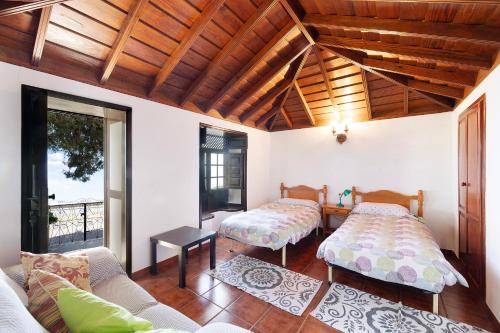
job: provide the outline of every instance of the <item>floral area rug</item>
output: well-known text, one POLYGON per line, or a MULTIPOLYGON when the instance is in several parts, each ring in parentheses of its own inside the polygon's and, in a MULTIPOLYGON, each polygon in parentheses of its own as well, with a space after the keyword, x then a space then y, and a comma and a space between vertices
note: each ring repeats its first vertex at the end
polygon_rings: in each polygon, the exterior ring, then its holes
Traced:
POLYGON ((210 272, 211 276, 236 287, 256 297, 292 314, 299 316, 303 313, 320 288, 322 281, 286 269, 260 260, 243 255, 242 254, 219 266, 210 272))
POLYGON ((328 291, 311 315, 328 325, 343 332, 350 333, 358 332, 377 333, 456 333, 476 332, 487 333, 487 331, 428 312, 414 309, 379 297, 338 283, 333 283, 328 291))

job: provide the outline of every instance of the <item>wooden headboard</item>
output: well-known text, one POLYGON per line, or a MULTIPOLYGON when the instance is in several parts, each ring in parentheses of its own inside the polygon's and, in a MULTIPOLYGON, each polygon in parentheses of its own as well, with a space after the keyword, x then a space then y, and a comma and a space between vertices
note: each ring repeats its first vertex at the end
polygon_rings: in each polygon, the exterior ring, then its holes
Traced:
POLYGON ((423 191, 418 189, 417 195, 406 195, 399 193, 387 190, 382 190, 370 192, 360 192, 356 190, 356 187, 352 187, 352 200, 353 208, 356 203, 356 197, 360 196, 363 202, 387 203, 391 203, 398 204, 407 208, 410 209, 412 200, 418 200, 418 216, 423 217, 423 191))
POLYGON ((315 189, 308 186, 302 185, 291 187, 287 187, 281 182, 280 188, 281 194, 281 198, 285 198, 285 190, 286 192, 286 197, 290 198, 311 200, 315 201, 319 203, 320 199, 320 193, 324 194, 323 195, 323 203, 327 203, 327 194, 328 190, 326 185, 323 185, 322 189, 315 189))

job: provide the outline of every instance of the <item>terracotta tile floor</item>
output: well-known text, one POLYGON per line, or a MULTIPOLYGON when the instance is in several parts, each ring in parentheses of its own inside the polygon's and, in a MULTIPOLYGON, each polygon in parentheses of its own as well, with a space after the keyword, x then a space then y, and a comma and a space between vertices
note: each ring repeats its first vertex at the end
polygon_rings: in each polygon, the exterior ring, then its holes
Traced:
MULTIPOLYGON (((160 301, 182 312, 201 325, 211 322, 226 322, 235 324, 257 333, 290 332, 339 332, 308 315, 319 302, 328 289, 327 276, 327 268, 324 262, 315 258, 316 250, 324 237, 312 235, 293 246, 288 246, 288 269, 325 281, 320 290, 302 316, 298 317, 290 314, 222 282, 210 277, 207 273, 209 265, 209 248, 202 248, 201 255, 197 248, 190 252, 187 269, 187 281, 185 289, 178 289, 177 284, 178 267, 176 261, 168 266, 159 265, 159 274, 155 276, 147 275, 137 278, 137 282, 141 285, 160 301)), ((486 329, 492 332, 499 332, 484 303, 473 290, 456 285, 452 287, 446 287, 440 296, 439 310, 440 315, 486 329)), ((431 311, 432 296, 411 289, 395 287, 392 285, 365 278, 360 275, 346 271, 336 270, 334 274, 335 281, 369 292, 393 301, 402 300, 404 304, 419 309, 431 311)), ((227 239, 218 239, 217 248, 217 260, 218 264, 228 260, 240 253, 276 264, 280 264, 282 252, 248 246, 233 241, 234 252, 229 252, 232 242, 227 239)), ((450 262, 460 270, 460 262, 454 257, 449 257, 450 262)))

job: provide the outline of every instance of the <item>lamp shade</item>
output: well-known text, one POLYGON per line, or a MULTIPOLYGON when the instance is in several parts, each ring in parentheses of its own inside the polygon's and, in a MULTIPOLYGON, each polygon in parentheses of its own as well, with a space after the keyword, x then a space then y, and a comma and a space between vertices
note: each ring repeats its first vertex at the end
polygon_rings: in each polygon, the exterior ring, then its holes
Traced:
POLYGON ((345 189, 343 193, 344 196, 346 196, 350 195, 352 191, 348 189, 345 189))

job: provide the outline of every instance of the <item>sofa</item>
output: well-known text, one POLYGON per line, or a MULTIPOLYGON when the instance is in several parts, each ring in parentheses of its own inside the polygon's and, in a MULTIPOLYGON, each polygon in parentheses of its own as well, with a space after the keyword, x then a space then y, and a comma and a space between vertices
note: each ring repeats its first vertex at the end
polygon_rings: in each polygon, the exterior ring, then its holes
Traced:
MULTIPOLYGON (((120 305, 136 316, 149 320, 156 329, 166 328, 199 333, 247 333, 251 331, 226 323, 212 323, 203 327, 176 310, 159 302, 143 288, 128 278, 117 259, 109 249, 102 247, 73 252, 68 255, 85 253, 89 257, 90 283, 94 294, 110 302, 120 305)), ((9 267, 0 270, 0 333, 48 333, 45 329, 33 318, 26 308, 28 302, 28 298, 24 289, 24 275, 21 264, 9 267)))

